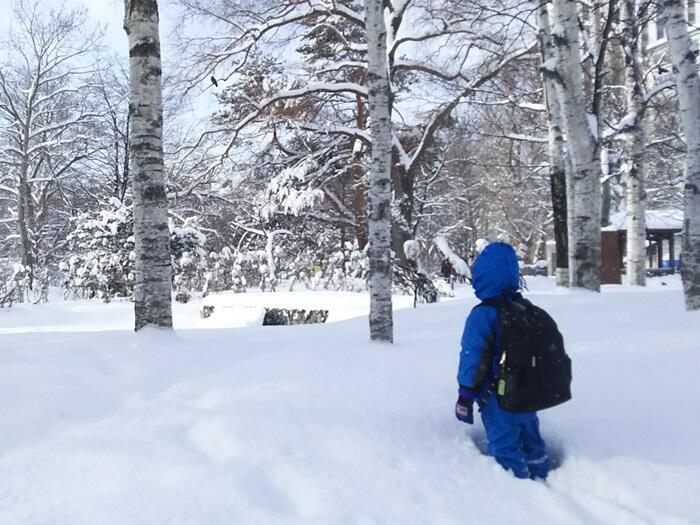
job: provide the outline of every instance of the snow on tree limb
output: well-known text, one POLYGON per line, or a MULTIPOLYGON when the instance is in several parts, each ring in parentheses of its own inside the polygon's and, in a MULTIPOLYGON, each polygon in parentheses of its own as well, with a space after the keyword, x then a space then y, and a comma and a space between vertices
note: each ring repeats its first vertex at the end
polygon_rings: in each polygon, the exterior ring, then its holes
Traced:
POLYGON ((453 251, 445 237, 441 236, 434 237, 433 243, 440 252, 450 263, 457 274, 464 277, 471 278, 471 272, 466 262, 453 251))

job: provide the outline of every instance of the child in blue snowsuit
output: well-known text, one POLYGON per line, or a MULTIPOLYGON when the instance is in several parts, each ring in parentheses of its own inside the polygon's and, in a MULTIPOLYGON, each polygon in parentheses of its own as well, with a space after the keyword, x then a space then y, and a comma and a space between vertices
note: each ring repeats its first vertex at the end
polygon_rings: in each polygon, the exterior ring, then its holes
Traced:
MULTIPOLYGON (((546 478, 549 468, 549 461, 539 429, 539 421, 535 412, 514 413, 503 410, 499 405, 493 386, 498 375, 498 365, 501 355, 498 336, 498 308, 487 305, 479 305, 473 308, 467 319, 461 342, 461 349, 458 375, 459 396, 456 406, 456 415, 459 420, 473 425, 473 404, 475 400, 479 405, 488 443, 488 454, 494 456, 499 464, 519 478, 546 478), (482 362, 490 345, 492 350, 490 363, 482 362)), ((477 258, 472 267, 472 283, 477 297, 482 301, 490 299, 511 299, 520 287, 519 266, 514 249, 508 244, 497 242, 487 246, 477 258)))

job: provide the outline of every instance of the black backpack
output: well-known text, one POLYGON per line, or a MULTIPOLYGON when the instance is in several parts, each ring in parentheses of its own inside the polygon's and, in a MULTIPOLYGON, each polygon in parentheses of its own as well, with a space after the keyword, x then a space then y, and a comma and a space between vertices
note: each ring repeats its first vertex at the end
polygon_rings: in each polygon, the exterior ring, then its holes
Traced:
POLYGON ((496 393, 500 407, 507 411, 518 413, 543 410, 563 403, 571 399, 571 387, 572 375, 571 360, 565 351, 563 338, 555 322, 547 312, 523 299, 519 293, 512 301, 502 300, 485 300, 482 304, 499 308, 499 339, 502 353, 498 365, 498 375, 492 385, 492 390, 496 393))

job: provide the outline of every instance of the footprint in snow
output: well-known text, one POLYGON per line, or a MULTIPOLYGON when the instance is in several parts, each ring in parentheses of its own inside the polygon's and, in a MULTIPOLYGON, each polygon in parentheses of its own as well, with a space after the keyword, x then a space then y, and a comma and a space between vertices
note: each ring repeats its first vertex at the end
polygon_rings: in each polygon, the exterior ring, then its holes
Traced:
POLYGON ((215 462, 223 462, 232 459, 240 454, 241 448, 230 420, 225 417, 220 417, 213 416, 200 419, 188 432, 188 437, 190 442, 193 447, 215 462))
POLYGON ((322 490, 312 478, 308 476, 301 465, 282 464, 248 471, 240 480, 240 488, 243 494, 255 505, 270 511, 292 516, 307 517, 322 515, 327 511, 322 490))

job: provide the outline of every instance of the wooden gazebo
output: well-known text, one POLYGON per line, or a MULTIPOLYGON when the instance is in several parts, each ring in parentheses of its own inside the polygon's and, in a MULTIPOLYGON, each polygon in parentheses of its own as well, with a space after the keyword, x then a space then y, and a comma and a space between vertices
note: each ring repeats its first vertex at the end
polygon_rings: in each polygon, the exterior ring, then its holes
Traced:
MULTIPOLYGON (((656 268, 659 273, 675 273, 678 263, 676 258, 675 237, 682 232, 683 215, 681 210, 667 209, 665 210, 647 210, 645 217, 647 228, 646 232, 648 265, 648 270, 652 271, 656 268), (668 269, 664 264, 666 252, 668 256, 668 269)), ((626 250, 626 216, 624 211, 611 215, 610 224, 602 229, 602 259, 601 278, 603 284, 622 284, 622 272, 625 266, 626 250)))

